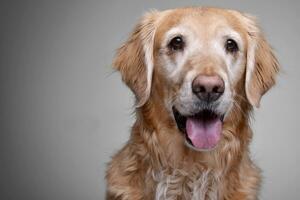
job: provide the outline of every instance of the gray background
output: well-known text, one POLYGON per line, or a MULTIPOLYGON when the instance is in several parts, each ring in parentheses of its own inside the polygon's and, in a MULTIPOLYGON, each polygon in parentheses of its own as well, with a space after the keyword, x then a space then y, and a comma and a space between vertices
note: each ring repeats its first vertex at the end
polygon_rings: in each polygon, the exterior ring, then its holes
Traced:
POLYGON ((118 73, 112 73, 111 64, 114 51, 125 39, 139 17, 146 11, 153 8, 160 9, 191 5, 209 5, 237 9, 256 15, 259 19, 268 39, 275 49, 283 67, 283 71, 275 88, 263 98, 261 109, 256 110, 253 126, 255 134, 251 148, 253 157, 263 170, 264 179, 261 194, 262 199, 280 200, 285 199, 299 199, 300 187, 299 155, 300 151, 299 114, 299 80, 300 70, 299 61, 300 1, 220 1, 216 0, 204 1, 140 1, 123 1, 118 1, 9 1, 0 3, 0 106, 0 156, 0 199, 7 200, 23 199, 38 200, 89 200, 104 199, 105 188, 104 171, 110 156, 122 146, 128 138, 130 127, 134 119, 131 115, 132 110, 133 96, 127 88, 122 84, 118 73))

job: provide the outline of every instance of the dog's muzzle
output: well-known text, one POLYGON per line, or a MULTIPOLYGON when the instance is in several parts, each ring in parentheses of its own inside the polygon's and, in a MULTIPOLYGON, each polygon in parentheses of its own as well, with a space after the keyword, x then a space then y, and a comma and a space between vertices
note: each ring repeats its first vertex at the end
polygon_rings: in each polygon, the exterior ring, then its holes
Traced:
POLYGON ((223 122, 224 117, 225 113, 221 113, 216 111, 216 101, 221 97, 224 92, 224 81, 218 76, 209 76, 199 75, 193 80, 192 84, 192 88, 193 94, 197 96, 198 100, 197 105, 199 105, 196 112, 190 115, 182 115, 173 105, 173 114, 179 130, 184 134, 186 140, 186 144, 190 147, 196 150, 210 150, 216 147, 221 138, 223 122))

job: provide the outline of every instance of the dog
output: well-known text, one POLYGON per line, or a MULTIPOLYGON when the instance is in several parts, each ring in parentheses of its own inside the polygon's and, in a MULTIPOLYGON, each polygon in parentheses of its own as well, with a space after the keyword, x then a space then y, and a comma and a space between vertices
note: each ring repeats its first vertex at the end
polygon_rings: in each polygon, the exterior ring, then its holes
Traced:
POLYGON ((275 84, 277 75, 280 67, 271 47, 266 40, 254 17, 237 11, 206 7, 190 7, 161 11, 151 11, 142 17, 123 46, 118 49, 113 65, 121 74, 123 80, 136 96, 135 110, 136 120, 132 128, 130 139, 122 149, 114 155, 108 166, 106 175, 107 185, 106 199, 110 200, 115 199, 130 200, 146 199, 220 200, 252 200, 258 198, 261 181, 260 169, 252 162, 249 151, 249 146, 252 136, 250 125, 251 115, 254 107, 259 107, 261 97, 275 84))

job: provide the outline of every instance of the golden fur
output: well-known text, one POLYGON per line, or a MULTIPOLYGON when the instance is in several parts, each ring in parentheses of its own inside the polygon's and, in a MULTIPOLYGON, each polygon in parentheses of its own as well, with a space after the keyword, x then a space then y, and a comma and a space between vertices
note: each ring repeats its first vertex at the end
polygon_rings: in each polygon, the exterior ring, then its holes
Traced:
MULTIPOLYGON (((147 14, 140 20, 127 42, 119 49, 114 61, 114 66, 120 71, 123 80, 136 95, 137 105, 135 110, 136 120, 132 128, 131 137, 125 146, 114 156, 108 166, 106 178, 107 182, 107 200, 118 199, 122 200, 155 199, 159 200, 164 199, 225 199, 229 200, 257 199, 261 180, 259 168, 251 160, 249 154, 249 146, 252 136, 252 132, 249 126, 249 117, 253 106, 258 106, 261 97, 275 82, 275 76, 279 69, 278 63, 270 47, 263 36, 253 17, 235 11, 212 8, 184 8, 159 12, 155 11, 147 14), (232 87, 235 92, 233 105, 223 124, 222 139, 215 150, 204 152, 199 152, 189 148, 185 145, 182 135, 178 130, 165 101, 170 96, 174 95, 180 86, 180 82, 173 85, 166 79, 166 75, 159 61, 159 46, 166 31, 188 15, 187 20, 190 24, 190 17, 195 18, 199 15, 203 17, 202 23, 218 23, 211 14, 221 16, 241 34, 246 46, 245 60, 240 77, 232 87), (149 69, 146 65, 148 59, 153 59, 153 74, 149 74, 149 69), (252 62, 253 72, 247 77, 246 73, 252 62), (151 89, 149 85, 149 76, 151 81, 151 89), (153 52, 147 56, 147 51, 153 52)), ((199 57, 199 59, 193 58, 193 62, 204 62, 211 63, 213 59, 206 59, 199 57)), ((186 65, 180 75, 182 79, 190 69, 186 65)), ((211 73, 211 68, 201 69, 205 73, 211 73)))

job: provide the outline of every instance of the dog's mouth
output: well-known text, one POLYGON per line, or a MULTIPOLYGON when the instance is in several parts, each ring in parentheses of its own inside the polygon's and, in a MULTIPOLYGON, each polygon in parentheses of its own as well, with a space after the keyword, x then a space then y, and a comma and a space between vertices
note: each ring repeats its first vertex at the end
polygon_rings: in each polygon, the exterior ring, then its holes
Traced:
POLYGON ((181 114, 175 107, 172 108, 175 120, 177 124, 178 129, 184 134, 186 140, 186 144, 196 150, 201 151, 206 151, 211 150, 215 148, 219 142, 221 138, 222 130, 224 115, 218 114, 212 110, 208 109, 203 110, 194 115, 190 116, 185 116, 181 114))

